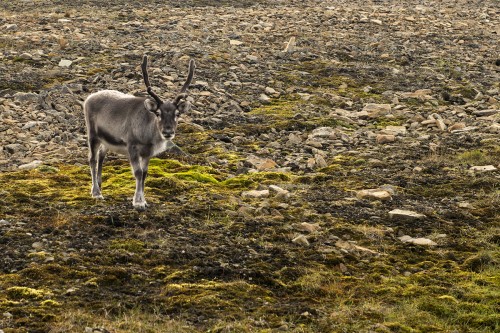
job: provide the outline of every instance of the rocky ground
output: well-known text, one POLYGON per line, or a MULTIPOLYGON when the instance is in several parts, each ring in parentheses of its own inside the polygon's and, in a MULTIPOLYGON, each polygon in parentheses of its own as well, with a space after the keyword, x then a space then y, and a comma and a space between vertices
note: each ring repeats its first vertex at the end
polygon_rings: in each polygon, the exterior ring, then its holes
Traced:
POLYGON ((500 121, 500 9, 498 1, 209 1, 79 1, 77 5, 63 1, 3 1, 0 12, 0 332, 495 332, 500 326, 499 286, 500 121), (145 213, 132 210, 134 183, 127 160, 111 154, 104 167, 103 202, 91 200, 85 128, 79 100, 98 90, 113 89, 144 96, 140 64, 143 53, 151 56, 150 75, 155 91, 165 98, 173 98, 184 82, 190 57, 198 64, 189 93, 193 108, 180 124, 175 142, 192 156, 183 158, 168 153, 152 161, 145 190, 150 207, 145 213))

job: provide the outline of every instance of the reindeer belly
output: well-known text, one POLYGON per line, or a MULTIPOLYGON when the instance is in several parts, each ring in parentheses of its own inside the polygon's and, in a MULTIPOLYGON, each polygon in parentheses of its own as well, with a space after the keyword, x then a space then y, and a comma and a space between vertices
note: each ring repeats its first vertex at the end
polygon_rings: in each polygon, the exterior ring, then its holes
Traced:
POLYGON ((102 144, 103 144, 110 150, 114 152, 126 155, 128 155, 128 150, 125 141, 120 138, 115 137, 105 130, 98 128, 98 135, 101 139, 102 144))

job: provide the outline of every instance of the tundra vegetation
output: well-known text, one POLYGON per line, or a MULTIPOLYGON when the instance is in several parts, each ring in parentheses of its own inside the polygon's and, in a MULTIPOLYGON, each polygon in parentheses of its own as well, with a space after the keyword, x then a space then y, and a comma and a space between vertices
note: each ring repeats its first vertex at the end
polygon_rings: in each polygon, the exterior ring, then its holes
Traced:
POLYGON ((297 332, 497 332, 500 324, 500 218, 499 69, 499 28, 498 1, 292 1, 161 1, 87 0, 78 2, 35 0, 1 2, 0 20, 0 332, 297 332), (145 190, 149 206, 143 213, 129 205, 136 188, 129 161, 110 152, 102 172, 103 201, 89 196, 91 181, 83 111, 76 101, 105 88, 146 97, 140 65, 143 54, 150 54, 151 86, 166 99, 174 100, 185 81, 189 59, 196 59, 196 76, 189 89, 192 107, 179 121, 174 142, 190 156, 163 154, 150 160, 145 190))

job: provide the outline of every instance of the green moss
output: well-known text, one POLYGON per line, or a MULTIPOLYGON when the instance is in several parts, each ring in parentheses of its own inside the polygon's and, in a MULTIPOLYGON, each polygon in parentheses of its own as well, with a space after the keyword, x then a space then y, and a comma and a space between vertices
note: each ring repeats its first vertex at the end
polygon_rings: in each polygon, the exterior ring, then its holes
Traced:
POLYGON ((405 124, 406 120, 404 117, 396 118, 378 117, 374 123, 377 128, 384 128, 387 126, 401 126, 405 124))
POLYGON ((258 184, 276 184, 276 182, 287 182, 291 180, 291 175, 285 173, 277 172, 258 172, 252 173, 239 175, 228 179, 221 182, 224 187, 238 189, 246 188, 250 188, 258 184))
POLYGON ((16 300, 27 299, 39 299, 52 294, 50 291, 42 289, 35 289, 27 287, 16 286, 14 287, 7 288, 6 292, 8 296, 12 299, 16 300))
POLYGON ((268 116, 275 119, 290 118, 300 111, 300 107, 305 102, 296 96, 292 95, 290 96, 285 96, 278 99, 273 99, 270 104, 266 104, 252 110, 249 114, 257 115, 261 115, 268 116))
POLYGON ((488 149, 482 150, 477 149, 473 150, 469 150, 459 154, 455 157, 456 161, 460 164, 473 165, 485 165, 494 164, 500 160, 498 156, 500 149, 488 149))
POLYGON ((40 305, 44 307, 58 307, 62 306, 62 304, 54 300, 48 299, 49 300, 45 300, 41 302, 40 301, 40 305))

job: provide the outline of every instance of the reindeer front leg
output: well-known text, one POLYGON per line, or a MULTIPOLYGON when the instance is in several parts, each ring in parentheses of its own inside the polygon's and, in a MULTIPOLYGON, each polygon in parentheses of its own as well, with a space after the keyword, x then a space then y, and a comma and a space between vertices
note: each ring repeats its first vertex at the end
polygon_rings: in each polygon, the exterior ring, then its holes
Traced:
POLYGON ((138 210, 145 210, 147 205, 144 195, 144 186, 145 178, 147 174, 147 163, 146 165, 146 169, 143 169, 143 165, 140 155, 136 146, 132 146, 129 150, 129 156, 133 174, 136 180, 136 187, 134 196, 133 201, 133 206, 138 210))

